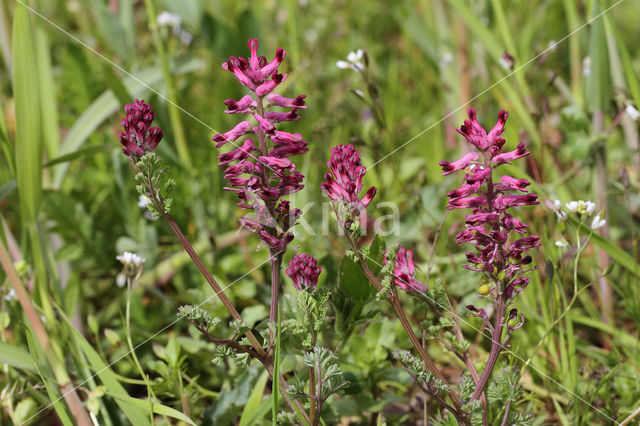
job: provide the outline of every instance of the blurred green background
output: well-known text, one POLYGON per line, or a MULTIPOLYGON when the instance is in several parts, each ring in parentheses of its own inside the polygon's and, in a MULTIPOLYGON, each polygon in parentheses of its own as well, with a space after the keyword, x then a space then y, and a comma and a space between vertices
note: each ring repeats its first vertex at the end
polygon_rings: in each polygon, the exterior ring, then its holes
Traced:
MULTIPOLYGON (((271 58, 279 46, 288 52, 281 69, 289 75, 277 92, 290 97, 306 93, 308 108, 300 121, 282 124, 282 130, 301 133, 309 143, 310 153, 296 160, 307 185, 293 199, 308 226, 299 226, 286 263, 296 246, 322 260, 326 270, 320 280, 330 288, 337 280, 335 266, 345 249, 320 188, 332 145, 354 143, 368 168, 365 185, 379 187, 369 212, 375 218, 394 211, 375 203, 388 202, 398 207, 399 231, 385 239, 413 249, 421 266, 418 279, 426 280, 427 262, 433 252, 431 276, 443 279, 462 316, 465 304, 477 301, 477 276, 461 268, 465 254, 452 237, 463 224, 463 214, 445 215, 446 193, 458 185, 457 177, 441 177, 438 161, 458 159, 465 140, 454 132, 474 106, 484 127, 492 127, 501 108, 510 112, 505 134, 509 150, 524 140, 533 154, 507 170, 532 181, 542 200, 592 200, 609 224, 587 244, 576 273, 581 292, 561 320, 554 324, 573 298, 576 217, 563 224, 546 204, 520 211, 545 244, 535 257, 538 269, 517 305, 529 320, 510 342, 514 353, 504 362, 521 366, 549 328, 550 332, 521 380, 526 396, 524 404, 542 423, 609 424, 589 403, 619 422, 637 408, 640 395, 639 343, 640 303, 637 224, 640 210, 638 124, 633 108, 640 108, 639 1, 404 0, 394 1, 231 1, 227 0, 4 1, 0 6, 0 142, 0 202, 4 239, 15 261, 26 259, 24 279, 31 284, 36 302, 52 298, 107 363, 126 354, 122 314, 126 292, 115 284, 120 265, 114 257, 128 249, 148 259, 132 301, 132 334, 134 345, 150 339, 136 351, 155 383, 155 392, 166 405, 180 409, 180 392, 190 397, 192 418, 199 424, 224 424, 238 417, 260 372, 210 364, 212 347, 182 320, 170 326, 179 305, 200 303, 213 295, 164 224, 149 220, 139 206, 131 168, 119 148, 117 134, 124 104, 141 97, 153 105, 165 137, 157 152, 169 162, 178 189, 173 214, 250 324, 268 318, 268 254, 255 237, 238 231, 235 195, 222 189, 225 184, 211 137, 234 126, 236 119, 224 113, 224 99, 244 96, 243 88, 220 65, 230 56, 248 56, 247 39, 259 38, 261 54, 271 58), (335 62, 362 48, 369 58, 365 74, 338 68, 335 62), (180 26, 157 26, 157 15, 166 11, 180 16, 180 26), (28 6, 32 10, 17 20, 17 11, 28 6), (585 22, 612 7, 590 25, 585 22), (434 248, 435 237, 442 221, 442 231, 434 248)), ((387 321, 360 327, 339 356, 358 383, 375 383, 334 404, 334 415, 363 425, 385 409, 388 421, 407 422, 423 410, 412 402, 412 382, 391 360, 388 349, 408 346, 402 334, 387 321)), ((2 420, 28 418, 50 400, 33 363, 34 353, 21 309, 3 276, 0 336, 7 354, 13 349, 33 362, 25 369, 4 355, 2 420)), ((51 335, 67 353, 66 366, 78 383, 96 370, 64 321, 50 324, 58 316, 44 312, 51 335)), ((147 397, 127 356, 111 366, 131 396, 147 397)), ((99 424, 123 424, 113 398, 104 397, 99 424)), ((487 340, 470 326, 465 328, 479 361, 486 357, 487 340)), ((215 315, 226 316, 215 298, 202 305, 215 315)), ((417 323, 424 317, 424 306, 407 301, 417 323)), ((285 278, 285 306, 292 306, 293 285, 285 278)), ((292 354, 285 358, 285 370, 300 362, 292 354)), ((434 345, 434 357, 446 362, 447 357, 434 345)), ((332 333, 327 331, 324 344, 333 348, 332 333)), ((40 413, 33 424, 50 424, 40 413)), ((92 390, 99 383, 92 379, 83 386, 92 390)))

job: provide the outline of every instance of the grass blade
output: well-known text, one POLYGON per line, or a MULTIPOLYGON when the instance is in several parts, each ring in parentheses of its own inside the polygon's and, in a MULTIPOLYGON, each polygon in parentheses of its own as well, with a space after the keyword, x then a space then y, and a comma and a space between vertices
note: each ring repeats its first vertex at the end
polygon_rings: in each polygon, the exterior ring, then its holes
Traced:
POLYGON ((14 65, 13 88, 15 98, 16 122, 15 160, 17 172, 16 180, 19 189, 21 212, 23 223, 31 223, 36 219, 41 197, 42 187, 41 176, 42 150, 40 120, 40 111, 32 106, 39 99, 38 76, 30 16, 28 10, 23 6, 18 4, 14 15, 13 38, 14 65))

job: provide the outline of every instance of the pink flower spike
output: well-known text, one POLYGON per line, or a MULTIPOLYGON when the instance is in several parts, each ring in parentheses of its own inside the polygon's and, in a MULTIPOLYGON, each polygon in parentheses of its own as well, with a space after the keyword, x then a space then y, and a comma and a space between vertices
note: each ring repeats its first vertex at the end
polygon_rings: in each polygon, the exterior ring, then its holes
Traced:
POLYGON ((300 95, 295 98, 289 98, 282 96, 278 94, 269 94, 266 99, 269 102, 275 106, 287 108, 291 108, 306 109, 305 101, 306 95, 300 95))
MULTIPOLYGON (((411 250, 407 250, 403 247, 399 247, 395 260, 394 271, 394 283, 400 288, 406 291, 413 292, 422 292, 426 291, 426 286, 415 279, 415 271, 413 259, 413 254, 411 250)), ((387 260, 385 256, 383 263, 386 264, 387 260)))
POLYGON ((127 116, 120 121, 124 131, 119 133, 119 137, 120 141, 123 146, 122 151, 128 156, 135 156, 140 157, 155 150, 159 143, 163 139, 164 132, 157 127, 151 127, 155 115, 150 104, 145 103, 145 101, 136 99, 134 103, 125 105, 124 109, 127 116))
POLYGON ((230 141, 234 141, 242 136, 247 133, 251 126, 251 124, 247 121, 241 121, 232 129, 227 132, 222 134, 218 134, 213 137, 213 141, 216 142, 216 148, 221 148, 225 144, 230 141))
POLYGON ((289 267, 285 272, 292 280, 294 285, 297 290, 315 290, 317 286, 319 276, 323 269, 318 264, 317 259, 307 254, 301 253, 294 256, 289 263, 289 267))
POLYGON ((520 142, 518 145, 516 150, 496 155, 495 155, 491 161, 494 164, 498 165, 511 162, 515 160, 526 156, 530 154, 525 148, 524 142, 520 142))
POLYGON ((473 151, 466 154, 458 160, 450 163, 451 162, 442 161, 438 163, 442 167, 443 171, 442 175, 444 176, 453 173, 453 172, 467 168, 472 162, 478 160, 479 156, 478 152, 473 151))

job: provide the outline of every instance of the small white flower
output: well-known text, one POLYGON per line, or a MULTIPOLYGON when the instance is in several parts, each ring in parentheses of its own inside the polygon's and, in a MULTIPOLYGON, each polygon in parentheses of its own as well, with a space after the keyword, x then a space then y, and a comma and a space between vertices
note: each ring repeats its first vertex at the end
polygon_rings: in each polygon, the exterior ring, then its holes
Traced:
POLYGON ((356 63, 357 62, 363 58, 364 52, 362 49, 359 49, 355 52, 351 51, 347 56, 347 60, 352 63, 356 63))
POLYGON ((606 219, 601 219, 599 215, 594 217, 592 222, 591 224, 591 228, 594 230, 596 230, 602 227, 607 223, 606 219))
POLYGON ((637 110, 633 105, 629 104, 628 106, 627 104, 625 111, 630 118, 635 121, 637 121, 640 117, 640 111, 637 110))
POLYGON ((577 211, 579 206, 578 203, 578 201, 571 201, 566 204, 566 208, 570 211, 569 212, 573 213, 577 211))
POLYGON ((588 201, 587 200, 584 204, 586 213, 590 216, 594 213, 595 209, 595 203, 588 201))
POLYGON ((590 56, 589 58, 588 56, 583 59, 582 67, 583 67, 582 73, 584 77, 588 77, 590 74, 591 67, 591 63, 590 56))
POLYGON ((555 246, 562 248, 567 247, 568 245, 568 243, 560 240, 556 240, 558 241, 555 241, 555 246))
POLYGON ((565 205, 570 213, 577 213, 580 215, 586 215, 590 216, 594 213, 595 209, 595 203, 588 201, 579 200, 577 201, 571 201, 565 205))
POLYGON ((439 61, 439 65, 442 69, 443 68, 447 66, 451 63, 453 62, 453 55, 449 52, 444 52, 439 61))
POLYGON ((180 15, 166 11, 162 11, 157 17, 157 24, 160 26, 164 26, 171 27, 175 31, 180 28, 181 24, 181 19, 180 15))
POLYGON ((356 72, 360 72, 364 69, 364 65, 360 61, 364 55, 364 50, 360 49, 354 52, 352 50, 347 56, 347 61, 342 60, 336 61, 336 66, 341 69, 347 69, 349 68, 356 72))
POLYGON ((560 221, 565 221, 567 218, 567 213, 562 210, 562 204, 560 200, 554 200, 553 203, 554 207, 554 211, 560 221))
POLYGON ((146 208, 152 202, 151 199, 144 195, 139 195, 138 203, 138 207, 142 208, 146 208))
POLYGON ((16 293, 14 289, 15 288, 9 288, 8 292, 7 293, 4 297, 5 300, 9 302, 10 301, 14 300, 16 297, 16 293))
POLYGON ((557 45, 557 42, 554 40, 550 40, 548 44, 548 50, 552 51, 556 49, 557 45))
POLYGON ((138 269, 142 267, 147 260, 134 253, 126 251, 121 255, 116 256, 116 259, 122 263, 126 267, 130 266, 138 269))
POLYGON ((116 277, 116 285, 120 288, 124 287, 125 286, 127 282, 127 278, 125 274, 123 273, 119 273, 116 277))

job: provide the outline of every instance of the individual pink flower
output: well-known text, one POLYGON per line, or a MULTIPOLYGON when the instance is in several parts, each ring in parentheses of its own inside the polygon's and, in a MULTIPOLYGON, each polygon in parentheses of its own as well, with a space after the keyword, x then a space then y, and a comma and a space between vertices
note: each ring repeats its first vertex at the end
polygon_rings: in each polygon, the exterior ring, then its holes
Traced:
POLYGON ((248 133, 251 127, 251 123, 247 121, 242 121, 232 128, 232 129, 225 133, 220 134, 216 134, 213 139, 216 143, 216 148, 220 148, 228 142, 232 142, 236 140, 242 136, 248 133))
POLYGON ((269 94, 266 98, 268 102, 276 106, 287 108, 306 109, 305 101, 306 95, 300 95, 295 98, 289 98, 282 96, 278 94, 269 94))
MULTIPOLYGON (((415 269, 413 259, 413 254, 411 250, 407 250, 403 247, 399 247, 395 260, 394 271, 394 283, 400 288, 406 291, 415 292, 422 292, 426 291, 426 286, 415 279, 415 269)), ((383 260, 383 264, 387 264, 387 257, 385 256, 383 260)))
POLYGON ((140 157, 155 150, 159 143, 163 137, 164 132, 157 127, 151 127, 155 115, 150 104, 146 104, 144 100, 140 100, 136 99, 133 104, 128 104, 123 108, 127 116, 120 121, 124 131, 119 133, 119 137, 120 141, 123 146, 122 150, 125 155, 129 156, 140 157))
POLYGON ((293 257, 289 263, 289 267, 285 272, 292 280, 294 285, 297 290, 315 290, 317 286, 319 276, 322 270, 318 263, 317 259, 307 254, 301 253, 293 256, 293 257))
POLYGON ((480 155, 476 152, 469 152, 462 157, 458 160, 450 163, 442 160, 439 164, 443 170, 442 176, 447 175, 459 170, 467 168, 472 162, 477 160, 480 155))

